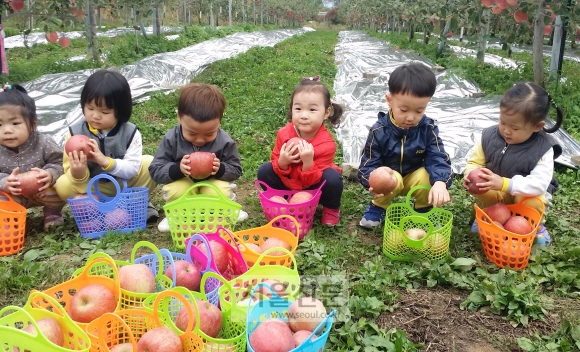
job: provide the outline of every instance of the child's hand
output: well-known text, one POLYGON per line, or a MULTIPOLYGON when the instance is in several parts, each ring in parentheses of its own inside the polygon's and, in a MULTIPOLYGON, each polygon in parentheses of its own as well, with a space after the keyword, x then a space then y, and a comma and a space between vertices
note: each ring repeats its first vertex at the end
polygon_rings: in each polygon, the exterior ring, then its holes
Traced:
POLYGON ((300 163, 300 155, 298 151, 299 146, 295 144, 289 145, 286 143, 284 143, 281 148, 279 157, 278 161, 279 169, 286 170, 290 164, 300 163))
POLYGON ((84 179, 87 171, 87 156, 81 151, 80 153, 75 150, 68 154, 70 163, 70 168, 71 174, 75 179, 79 180, 84 179))
POLYGON ((467 190, 469 190, 469 184, 472 182, 468 179, 468 175, 466 174, 465 176, 464 174, 462 186, 467 190))
POLYGON ((100 150, 97 141, 93 139, 89 139, 88 143, 92 149, 87 156, 87 159, 95 162, 101 166, 103 168, 104 168, 108 167, 110 163, 110 159, 103 154, 100 150))
POLYGON ((303 140, 301 140, 298 145, 299 155, 301 162, 302 160, 303 166, 303 171, 307 171, 312 167, 314 155, 314 150, 313 145, 303 140))
POLYGON ((441 181, 437 181, 431 188, 429 193, 428 200, 429 204, 431 204, 435 207, 438 207, 450 201, 450 196, 445 183, 441 181))
POLYGON ((480 190, 485 191, 493 190, 500 191, 502 190, 504 182, 503 177, 493 173, 492 171, 486 168, 482 168, 482 174, 480 174, 480 177, 487 180, 487 182, 481 183, 476 184, 480 190))
POLYGON ((221 164, 219 159, 216 156, 215 158, 215 154, 213 154, 214 156, 213 169, 213 173, 212 171, 211 175, 214 175, 219 171, 220 167, 221 164))
POLYGON ((19 183, 18 177, 19 167, 16 167, 12 172, 6 179, 6 187, 9 193, 15 196, 17 196, 21 194, 20 182, 19 183))
POLYGON ((48 188, 51 184, 53 180, 53 177, 51 173, 46 170, 34 167, 30 169, 38 172, 37 179, 38 179, 38 183, 42 183, 42 187, 39 188, 39 192, 41 192, 48 188))
POLYGON ((185 155, 184 155, 180 163, 180 170, 184 175, 188 176, 190 175, 190 171, 191 169, 189 165, 190 164, 189 155, 191 154, 187 154, 185 155))

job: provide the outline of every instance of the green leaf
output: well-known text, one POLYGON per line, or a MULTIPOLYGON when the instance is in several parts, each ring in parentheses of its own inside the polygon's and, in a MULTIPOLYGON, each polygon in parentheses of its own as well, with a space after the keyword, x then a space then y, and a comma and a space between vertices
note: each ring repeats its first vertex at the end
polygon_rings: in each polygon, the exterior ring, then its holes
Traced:
POLYGON ((574 341, 576 342, 580 342, 580 326, 578 325, 572 325, 570 329, 570 334, 574 341))
POLYGON ((522 338, 518 338, 516 339, 519 347, 525 351, 535 351, 536 349, 534 345, 530 339, 523 337, 522 338))
POLYGON ((470 268, 471 270, 472 265, 476 263, 476 262, 474 259, 470 258, 457 258, 451 265, 455 266, 464 267, 469 267, 468 271, 470 268))
POLYGON ((39 257, 40 253, 40 251, 36 249, 32 249, 25 253, 24 258, 25 261, 33 261, 39 257))

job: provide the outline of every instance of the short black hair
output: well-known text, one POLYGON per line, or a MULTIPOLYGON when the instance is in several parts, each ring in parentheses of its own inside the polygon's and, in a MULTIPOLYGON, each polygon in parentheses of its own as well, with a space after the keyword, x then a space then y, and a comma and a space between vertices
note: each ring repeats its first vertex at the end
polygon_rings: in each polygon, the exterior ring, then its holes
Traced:
POLYGON ((36 107, 34 99, 29 96, 25 88, 17 84, 14 84, 2 92, 0 89, 0 106, 20 106, 20 113, 25 120, 30 132, 34 131, 37 125, 38 120, 36 112, 36 107))
POLYGON ((432 97, 434 94, 436 89, 437 83, 435 75, 430 68, 423 64, 419 63, 412 63, 397 67, 391 74, 388 81, 389 94, 409 94, 418 97, 432 97))
POLYGON ((84 110, 85 105, 93 101, 96 105, 101 106, 105 105, 108 109, 113 109, 115 113, 115 117, 119 125, 129 121, 132 113, 132 101, 131 90, 127 80, 124 76, 117 72, 108 70, 98 70, 91 75, 87 80, 81 92, 81 108, 84 110))

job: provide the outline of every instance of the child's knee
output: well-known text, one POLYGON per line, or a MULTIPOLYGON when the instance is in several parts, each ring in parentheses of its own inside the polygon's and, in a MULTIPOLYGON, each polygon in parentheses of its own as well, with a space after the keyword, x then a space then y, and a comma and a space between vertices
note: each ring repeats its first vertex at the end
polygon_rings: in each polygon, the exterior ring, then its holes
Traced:
POLYGON ((258 180, 263 180, 267 179, 270 174, 274 173, 273 167, 271 162, 266 162, 261 165, 258 170, 257 175, 258 180))
POLYGON ((337 170, 330 168, 323 171, 322 179, 326 181, 326 182, 324 187, 327 188, 336 190, 344 188, 343 187, 343 181, 342 176, 337 170))

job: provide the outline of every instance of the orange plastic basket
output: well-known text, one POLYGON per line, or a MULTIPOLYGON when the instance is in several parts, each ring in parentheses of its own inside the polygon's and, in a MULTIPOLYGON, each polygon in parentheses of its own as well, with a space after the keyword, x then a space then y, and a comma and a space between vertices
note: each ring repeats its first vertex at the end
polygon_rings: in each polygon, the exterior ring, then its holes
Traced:
POLYGON ((22 308, 14 306, 8 306, 0 310, 0 351, 56 352, 80 351, 89 352, 90 341, 87 335, 80 327, 76 325, 61 306, 49 296, 46 295, 39 291, 35 291, 30 294, 27 304, 22 308), (59 324, 62 330, 64 339, 64 343, 62 347, 50 342, 44 335, 37 333, 34 335, 22 330, 31 324, 33 324, 36 333, 40 330, 36 324, 40 319, 52 318, 59 324), (37 299, 44 300, 50 302, 55 308, 52 312, 45 309, 31 307, 31 302, 37 299))
MULTIPOLYGON (((111 257, 103 253, 105 255, 93 259, 89 258, 88 262, 81 273, 77 276, 71 279, 44 291, 43 292, 55 300, 46 300, 39 296, 34 297, 31 302, 33 307, 44 308, 53 311, 56 309, 55 304, 57 301, 66 311, 70 316, 70 303, 72 298, 78 290, 86 286, 96 284, 104 286, 110 290, 115 297, 117 304, 115 311, 120 308, 120 301, 121 293, 118 273, 116 264, 111 257)), ((88 324, 86 323, 74 322, 85 331, 88 324)))
MULTIPOLYGON (((136 315, 139 316, 140 311, 132 310, 123 310, 116 313, 107 313, 87 325, 87 334, 91 341, 91 347, 90 352, 108 352, 117 345, 129 343, 132 345, 132 350, 136 352, 137 340, 130 327, 126 324, 122 317, 132 312, 136 315)), ((149 325, 154 326, 154 325, 146 316, 141 323, 145 326, 149 325)))
POLYGON ((235 247, 237 245, 249 269, 257 262, 260 257, 263 258, 258 262, 262 265, 279 265, 289 267, 292 265, 292 256, 286 254, 277 256, 273 255, 268 255, 264 256, 248 248, 246 245, 252 243, 260 246, 269 238, 277 238, 283 240, 291 246, 290 253, 294 256, 299 240, 298 236, 287 230, 276 226, 281 221, 292 221, 297 229, 300 226, 293 216, 287 215, 280 215, 271 220, 268 224, 257 228, 253 228, 234 232, 233 236, 236 243, 232 243, 231 238, 222 236, 231 245, 235 247))
POLYGON ((14 201, 8 193, 0 191, 0 256, 5 256, 18 253, 24 246, 25 235, 26 215, 27 212, 26 208, 14 201))
POLYGON ((522 216, 528 221, 532 229, 530 233, 523 235, 513 233, 498 227, 484 211, 475 204, 474 205, 479 235, 486 258, 501 268, 508 266, 514 269, 519 270, 524 269, 528 264, 532 246, 534 242, 536 232, 544 213, 544 209, 543 202, 537 197, 523 198, 519 203, 506 206, 510 209, 511 216, 522 216), (533 198, 542 204, 543 209, 541 214, 535 209, 524 205, 524 203, 533 198))

